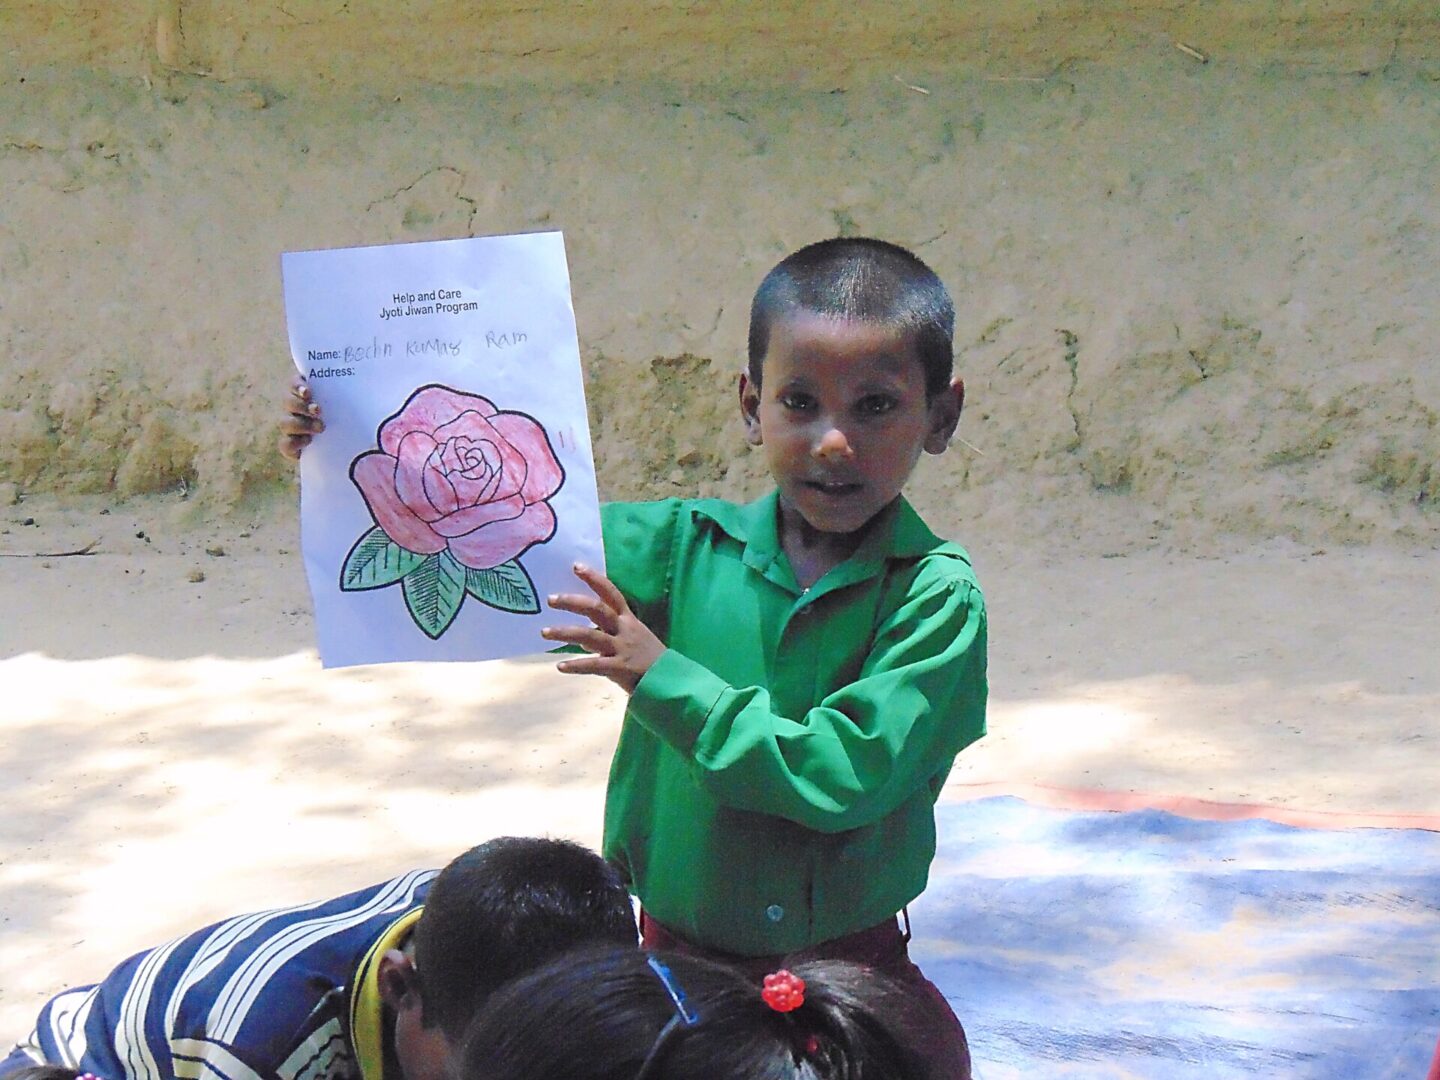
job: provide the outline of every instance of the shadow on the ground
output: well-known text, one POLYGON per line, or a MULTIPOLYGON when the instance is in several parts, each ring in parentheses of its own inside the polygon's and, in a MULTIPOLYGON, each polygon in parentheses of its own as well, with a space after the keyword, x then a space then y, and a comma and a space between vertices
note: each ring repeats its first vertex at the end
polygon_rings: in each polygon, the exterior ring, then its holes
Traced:
POLYGON ((157 660, 134 656, 70 662, 30 653, 0 663, 7 696, 0 743, 0 782, 5 793, 0 838, 0 1021, 29 1022, 10 1013, 40 991, 99 974, 131 951, 231 912, 330 895, 414 866, 439 865, 468 846, 494 835, 552 833, 598 844, 603 782, 620 717, 620 698, 608 683, 559 676, 548 658, 469 665, 408 665, 321 672, 310 653, 265 660, 157 660))
MULTIPOLYGON (((481 664, 403 665, 320 671, 310 646, 308 603, 296 561, 276 565, 277 579, 234 553, 207 561, 207 583, 184 582, 180 554, 126 566, 116 559, 0 565, 0 791, 0 1028, 27 1024, 41 993, 100 974, 128 952, 229 913, 334 894, 416 865, 439 865, 469 845, 499 833, 560 834, 598 843, 606 768, 620 722, 622 695, 607 682, 556 675, 549 657, 481 664), (64 574, 63 588, 32 588, 37 574, 64 574)), ((1430 660, 1438 588, 1419 559, 1365 552, 1332 557, 1254 557, 1184 561, 1154 553, 1099 560, 981 566, 991 610, 991 734, 962 754, 951 778, 956 784, 1006 782, 1105 788, 1357 811, 1440 812, 1427 767, 1440 749, 1431 719, 1440 704, 1440 671, 1430 660)))

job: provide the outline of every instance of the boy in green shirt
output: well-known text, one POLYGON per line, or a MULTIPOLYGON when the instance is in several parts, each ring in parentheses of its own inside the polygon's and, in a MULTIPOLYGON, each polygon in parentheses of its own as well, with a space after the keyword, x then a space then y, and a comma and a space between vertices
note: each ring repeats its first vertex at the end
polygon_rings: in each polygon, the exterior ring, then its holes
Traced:
POLYGON ((594 627, 551 627, 544 635, 591 654, 559 662, 562 672, 606 675, 631 694, 607 789, 604 853, 622 866, 642 904, 642 930, 647 946, 689 949, 765 973, 785 955, 860 960, 898 976, 915 990, 914 1033, 939 1077, 970 1075, 963 1030, 939 991, 911 964, 896 915, 923 890, 936 845, 933 806, 957 753, 984 733, 986 620, 983 602, 965 551, 934 536, 900 494, 921 453, 943 453, 959 420, 964 384, 952 375, 953 305, 938 278, 909 251, 872 239, 839 239, 812 245, 783 260, 763 281, 752 306, 748 367, 738 393, 748 441, 764 451, 777 490, 749 506, 706 500, 608 505, 602 514, 608 575, 576 567, 591 593, 552 596, 551 607, 587 616, 594 627))
MULTIPOLYGON (((577 566, 588 593, 551 596, 550 606, 590 618, 592 627, 550 627, 544 636, 590 653, 559 662, 561 672, 608 676, 631 695, 606 792, 604 853, 620 865, 641 902, 644 943, 724 959, 762 976, 793 956, 861 961, 898 978, 914 990, 913 1037, 939 1078, 970 1076, 964 1031, 942 995, 911 962, 896 915, 924 889, 936 846, 933 806, 957 753, 984 733, 986 622, 984 603, 964 549, 936 538, 900 494, 921 454, 946 450, 964 404, 963 382, 953 375, 953 303, 936 275, 909 251, 878 240, 847 238, 813 244, 784 259, 763 281, 752 304, 748 367, 738 384, 747 440, 765 453, 777 490, 745 507, 714 499, 607 505, 602 514, 608 576, 577 566)), ((282 430, 282 451, 293 457, 322 425, 301 386, 282 430)))

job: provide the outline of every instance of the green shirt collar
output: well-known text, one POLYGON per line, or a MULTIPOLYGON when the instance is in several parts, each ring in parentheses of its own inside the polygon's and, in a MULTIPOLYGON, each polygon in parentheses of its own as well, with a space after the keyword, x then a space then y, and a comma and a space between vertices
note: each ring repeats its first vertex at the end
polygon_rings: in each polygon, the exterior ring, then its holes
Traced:
MULTIPOLYGON (((883 572, 888 560, 919 557, 945 544, 932 532, 903 496, 899 496, 867 526, 867 533, 854 553, 817 581, 810 591, 813 596, 868 579, 883 572)), ((801 590, 780 545, 778 530, 778 489, 743 506, 714 498, 694 504, 694 513, 715 523, 722 531, 745 546, 743 561, 768 579, 799 594, 801 590)))

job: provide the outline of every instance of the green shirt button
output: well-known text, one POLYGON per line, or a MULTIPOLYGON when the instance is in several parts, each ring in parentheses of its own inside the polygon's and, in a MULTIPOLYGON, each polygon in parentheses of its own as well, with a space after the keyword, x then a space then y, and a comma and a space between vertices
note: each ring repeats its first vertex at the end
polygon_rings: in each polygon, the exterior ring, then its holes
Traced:
POLYGON ((784 917, 785 912, 782 906, 776 904, 772 904, 766 908, 765 914, 768 920, 772 922, 780 922, 784 917))

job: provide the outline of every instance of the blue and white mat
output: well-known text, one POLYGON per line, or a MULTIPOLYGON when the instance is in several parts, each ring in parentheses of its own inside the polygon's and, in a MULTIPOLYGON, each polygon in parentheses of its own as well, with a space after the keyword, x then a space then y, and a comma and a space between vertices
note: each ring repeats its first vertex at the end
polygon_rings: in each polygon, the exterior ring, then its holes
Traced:
POLYGON ((967 1029, 980 1080, 1073 1078, 1348 1080, 1423 1079, 1440 1031, 1440 833, 1414 829, 1313 829, 1260 821, 1200 821, 1160 811, 1078 812, 1037 807, 1010 796, 939 805, 940 849, 927 893, 911 907, 914 958, 949 997, 967 1029))

